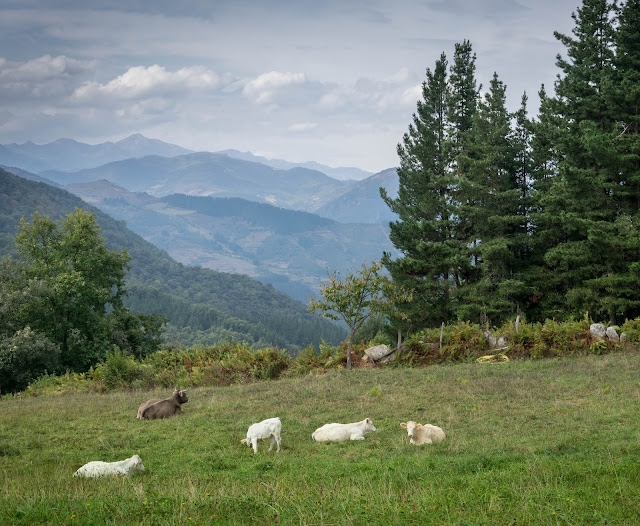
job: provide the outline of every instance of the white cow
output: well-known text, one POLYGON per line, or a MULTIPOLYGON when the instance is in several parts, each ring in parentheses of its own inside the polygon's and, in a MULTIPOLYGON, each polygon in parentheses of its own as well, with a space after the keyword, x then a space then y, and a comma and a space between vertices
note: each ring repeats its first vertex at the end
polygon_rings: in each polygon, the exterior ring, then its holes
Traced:
POLYGON ((312 436, 313 440, 320 442, 334 442, 350 440, 364 440, 364 435, 369 432, 375 432, 376 430, 371 419, 367 418, 360 422, 346 424, 334 423, 326 424, 315 430, 312 436))
POLYGON ((442 442, 445 438, 445 432, 439 427, 428 424, 423 425, 415 422, 416 421, 408 421, 408 422, 400 424, 402 428, 406 429, 411 444, 417 445, 437 443, 442 442))
POLYGON ((281 423, 280 418, 276 417, 261 421, 261 422, 252 424, 248 429, 246 438, 240 442, 252 447, 255 455, 258 450, 258 440, 271 438, 269 451, 271 451, 275 442, 277 445, 277 452, 280 452, 281 436, 281 423))
POLYGON ((130 475, 138 471, 144 471, 145 469, 140 457, 136 454, 131 457, 121 461, 114 462, 92 461, 82 466, 74 473, 73 477, 97 477, 113 475, 130 475))

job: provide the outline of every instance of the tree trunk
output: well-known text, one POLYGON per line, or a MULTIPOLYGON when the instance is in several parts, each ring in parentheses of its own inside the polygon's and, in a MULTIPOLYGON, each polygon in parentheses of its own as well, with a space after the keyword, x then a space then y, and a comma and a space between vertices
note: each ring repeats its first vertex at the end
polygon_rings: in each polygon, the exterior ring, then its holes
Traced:
POLYGON ((350 331, 348 342, 347 355, 347 369, 351 370, 352 366, 351 359, 352 343, 355 331, 353 328, 350 331))

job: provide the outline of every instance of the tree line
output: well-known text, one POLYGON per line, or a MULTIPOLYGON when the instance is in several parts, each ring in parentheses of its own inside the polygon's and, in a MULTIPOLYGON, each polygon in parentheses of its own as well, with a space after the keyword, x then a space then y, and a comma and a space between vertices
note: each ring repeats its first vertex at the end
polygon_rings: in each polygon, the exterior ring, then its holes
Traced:
POLYGON ((402 255, 395 259, 385 253, 382 260, 395 282, 413 291, 413 300, 397 306, 408 316, 412 328, 432 327, 455 319, 498 325, 520 313, 532 320, 559 319, 589 315, 614 322, 640 316, 640 1, 629 0, 620 5, 608 0, 586 0, 573 16, 576 23, 571 35, 554 34, 567 50, 555 60, 560 70, 551 95, 541 86, 538 117, 528 117, 526 92, 517 111, 509 112, 506 105, 506 86, 495 72, 485 92, 475 79, 476 56, 469 40, 456 44, 451 62, 444 53, 426 73, 416 111, 398 149, 399 196, 392 198, 381 188, 382 198, 400 218, 390 224, 392 242, 402 255))

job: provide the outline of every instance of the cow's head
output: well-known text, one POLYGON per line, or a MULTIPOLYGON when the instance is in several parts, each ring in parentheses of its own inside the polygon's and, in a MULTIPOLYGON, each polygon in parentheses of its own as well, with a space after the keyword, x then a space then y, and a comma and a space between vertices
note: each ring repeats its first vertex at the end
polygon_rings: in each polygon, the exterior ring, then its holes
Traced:
POLYGON ((421 424, 417 423, 414 421, 408 421, 408 422, 400 424, 402 428, 407 430, 408 438, 412 438, 414 434, 414 432, 422 427, 421 424))

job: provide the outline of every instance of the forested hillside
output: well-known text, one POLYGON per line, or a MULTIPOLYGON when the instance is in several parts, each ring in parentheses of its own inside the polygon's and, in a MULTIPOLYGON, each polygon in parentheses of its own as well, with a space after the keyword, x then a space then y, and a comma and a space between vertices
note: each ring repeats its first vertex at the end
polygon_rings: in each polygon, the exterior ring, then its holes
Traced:
POLYGON ((346 224, 305 212, 284 209, 265 203, 257 203, 238 198, 222 198, 191 196, 176 194, 160 198, 143 193, 132 193, 105 180, 68 185, 67 189, 117 219, 125 220, 129 228, 168 253, 176 260, 182 263, 226 272, 245 274, 269 284, 303 302, 318 294, 321 284, 327 280, 327 270, 345 272, 367 261, 378 260, 384 251, 392 248, 388 238, 388 227, 382 225, 355 223, 346 224))
POLYGON ((155 312, 166 315, 171 320, 166 334, 168 343, 188 345, 233 338, 251 343, 276 345, 290 349, 321 341, 338 342, 344 334, 342 329, 308 313, 304 305, 281 293, 246 276, 221 273, 206 269, 182 266, 168 255, 126 228, 125 223, 117 221, 63 190, 41 183, 30 182, 0 169, 0 254, 15 253, 13 242, 21 216, 29 219, 35 210, 48 215, 55 220, 74 211, 77 206, 95 214, 110 249, 117 250, 125 248, 131 256, 130 269, 127 278, 128 297, 125 302, 132 310, 145 313, 155 312))

